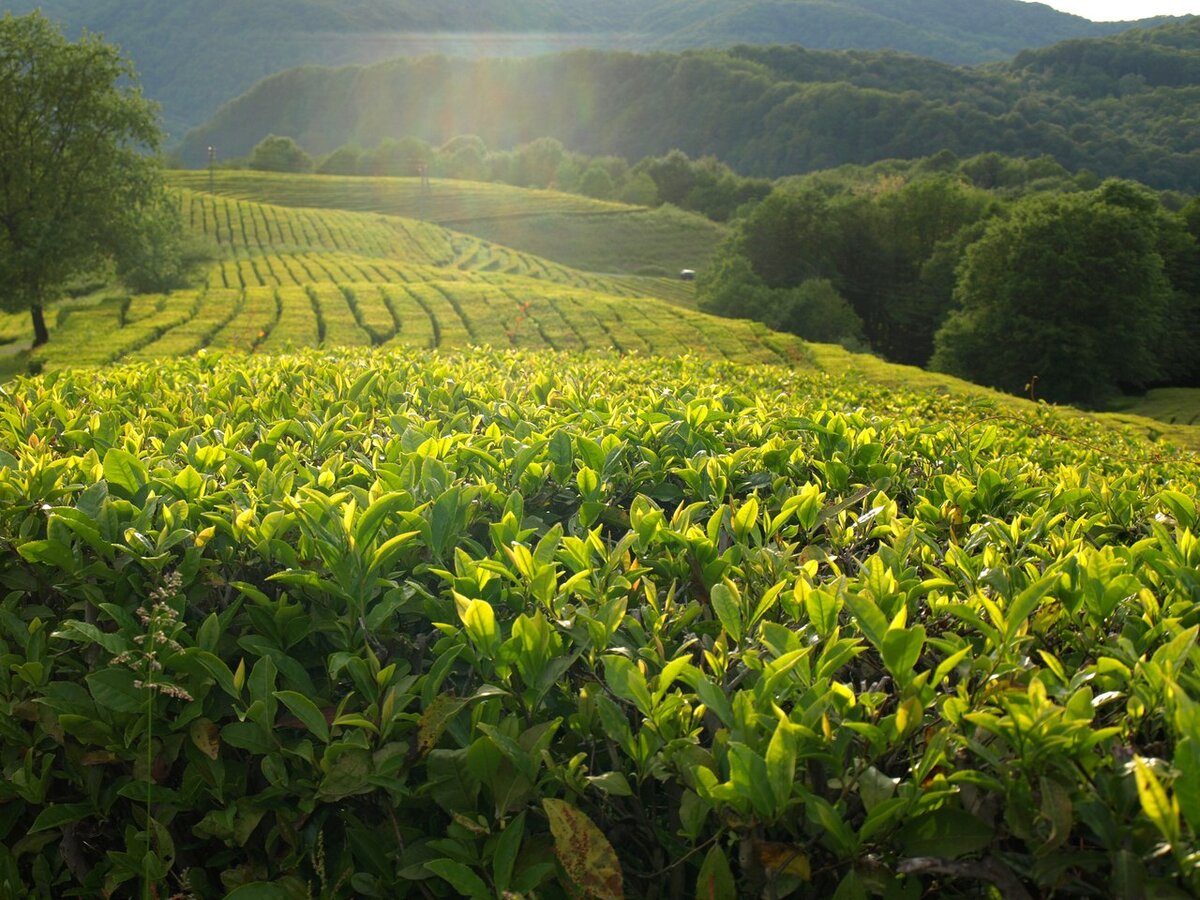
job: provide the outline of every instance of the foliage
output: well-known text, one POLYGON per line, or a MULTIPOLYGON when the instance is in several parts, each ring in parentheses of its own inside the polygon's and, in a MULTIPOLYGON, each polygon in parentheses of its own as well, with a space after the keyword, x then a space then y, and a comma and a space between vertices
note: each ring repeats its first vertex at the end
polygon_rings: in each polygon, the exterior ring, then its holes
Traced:
POLYGON ((1115 392, 1118 386, 1136 390, 1172 374, 1164 369, 1173 336, 1166 329, 1173 291, 1159 250, 1157 201, 1114 182, 1096 192, 1076 196, 1032 199, 1015 205, 1007 218, 994 220, 979 241, 968 247, 956 294, 963 308, 953 314, 939 334, 932 367, 1017 393, 1035 379, 1037 395, 1058 401, 1096 402, 1115 392))
POLYGON ((280 358, 208 357, 19 381, 6 387, 0 422, 0 708, 0 883, 14 896, 147 892, 212 897, 594 896, 978 896, 982 890, 1127 898, 1197 892, 1197 567, 1197 462, 1041 406, 1019 421, 948 395, 893 390, 775 367, 471 351, 470 355, 323 352, 280 358))
POLYGON ((270 134, 265 137, 252 148, 248 161, 249 168, 263 171, 286 172, 294 172, 299 173, 311 171, 314 165, 312 158, 292 138, 270 134))
POLYGON ((325 156, 320 161, 315 167, 317 173, 327 175, 354 175, 359 173, 362 164, 363 152, 361 148, 356 145, 343 145, 325 156))
POLYGON ((743 257, 733 257, 724 259, 701 276, 699 308, 707 312, 735 318, 749 318, 762 322, 772 329, 792 333, 812 342, 837 343, 854 348, 861 347, 863 339, 863 322, 827 278, 810 278, 793 287, 773 288, 766 285, 743 257))
POLYGON ((933 337, 951 309, 956 266, 970 240, 978 237, 972 228, 998 211, 996 199, 950 175, 919 173, 908 180, 897 174, 837 186, 812 180, 784 185, 749 211, 719 255, 726 265, 700 281, 701 308, 727 315, 744 315, 816 340, 839 337, 864 337, 876 352, 902 363, 924 365, 933 351, 933 337), (826 319, 801 326, 798 319, 779 313, 789 292, 813 280, 827 280, 845 301, 825 310, 826 319), (757 293, 759 285, 777 293, 775 299, 757 293), (850 328, 848 314, 857 322, 850 328))
POLYGON ((612 199, 614 192, 613 179, 603 167, 593 164, 581 176, 579 186, 579 194, 598 199, 612 199))
MULTIPOLYGON (((842 165, 927 157, 945 150, 962 159, 992 152, 1030 158, 1047 156, 1072 172, 1086 168, 1102 177, 1134 178, 1156 187, 1197 192, 1197 88, 1190 76, 1200 55, 1199 17, 1178 26, 1093 41, 1098 48, 1113 46, 1150 65, 1169 64, 1173 72, 1138 90, 1078 92, 1075 80, 1014 63, 969 69, 887 52, 809 50, 799 46, 641 54, 579 51, 520 60, 404 59, 349 69, 293 69, 273 75, 230 103, 184 139, 180 156, 186 165, 203 166, 206 147, 215 144, 225 156, 243 155, 269 131, 290 135, 314 153, 327 153, 348 140, 367 146, 406 134, 437 145, 459 134, 475 134, 493 148, 514 148, 534 137, 553 139, 579 153, 638 159, 663 156, 676 148, 694 159, 711 155, 744 176, 781 177, 842 165)), ((686 184, 666 165, 671 181, 659 198, 680 203, 686 184)))
POLYGON ((530 55, 581 45, 648 49, 693 46, 731 46, 747 43, 798 43, 813 47, 885 47, 962 64, 1004 59, 1021 50, 1068 38, 1113 34, 1127 27, 1124 23, 1097 23, 1042 7, 1017 6, 1014 0, 978 0, 968 12, 954 0, 925 0, 906 4, 876 0, 847 5, 806 0, 782 5, 761 0, 738 0, 717 5, 667 0, 561 0, 550 6, 540 0, 510 0, 506 3, 433 4, 410 0, 261 0, 253 5, 231 0, 214 0, 203 7, 186 4, 163 5, 157 0, 12 0, 6 7, 21 12, 39 7, 75 32, 82 28, 104 33, 137 60, 150 96, 164 103, 170 129, 177 137, 212 114, 222 103, 248 89, 263 74, 303 64, 342 65, 379 60, 381 36, 388 36, 387 54, 530 55))
POLYGON ((213 252, 207 244, 187 234, 181 221, 177 202, 165 193, 155 205, 145 208, 138 229, 122 233, 116 237, 124 245, 118 254, 115 272, 120 281, 134 293, 155 293, 186 288, 205 267, 213 261, 213 252))
POLYGON ((0 22, 0 153, 4 189, 0 193, 0 300, 7 308, 32 312, 35 345, 48 340, 43 314, 44 303, 57 297, 71 278, 94 269, 103 258, 127 251, 129 246, 146 239, 166 250, 153 234, 171 229, 169 208, 165 206, 157 163, 144 153, 155 148, 160 137, 155 108, 143 99, 132 80, 132 69, 113 47, 91 35, 71 44, 40 12, 19 18, 6 13, 0 22))
MULTIPOLYGON (((1044 160, 1016 161, 994 155, 962 161, 947 157, 903 165, 844 170, 787 181, 746 213, 698 286, 700 308, 727 316, 744 316, 814 339, 815 330, 787 316, 787 293, 813 279, 827 279, 850 306, 871 349, 891 361, 934 368, 1007 391, 1069 402, 1101 403, 1119 392, 1138 392, 1154 385, 1193 385, 1200 376, 1200 251, 1191 222, 1194 205, 1173 213, 1165 204, 1179 199, 1154 194, 1139 184, 1112 180, 1088 192, 1044 160)), ((840 308, 826 325, 842 321, 840 308)))
POLYGON ((490 151, 480 137, 471 135, 454 137, 435 150, 416 138, 405 138, 401 143, 386 138, 375 150, 363 151, 354 143, 342 145, 325 156, 317 167, 322 174, 416 176, 422 163, 434 177, 500 182, 520 187, 545 188, 606 200, 619 195, 623 202, 653 207, 665 203, 702 214, 716 221, 727 221, 746 205, 764 198, 771 190, 767 180, 743 178, 711 156, 693 161, 676 149, 662 157, 647 157, 632 167, 622 158, 610 156, 593 157, 568 151, 558 140, 543 138, 524 143, 508 151, 490 151))

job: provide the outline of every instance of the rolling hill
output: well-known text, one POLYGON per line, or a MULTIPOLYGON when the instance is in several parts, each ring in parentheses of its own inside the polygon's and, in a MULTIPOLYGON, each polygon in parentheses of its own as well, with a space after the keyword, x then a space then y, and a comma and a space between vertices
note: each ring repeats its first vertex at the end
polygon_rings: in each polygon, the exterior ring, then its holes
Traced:
MULTIPOLYGON (((197 290, 133 297, 108 291, 52 309, 51 342, 35 350, 26 363, 39 371, 195 354, 199 351, 273 352, 319 346, 451 348, 475 345, 552 350, 590 350, 673 356, 689 353, 733 361, 806 364, 802 341, 750 322, 731 322, 690 310, 690 288, 676 279, 590 272, 415 218, 364 210, 361 180, 221 173, 216 194, 201 189, 208 179, 179 172, 176 193, 188 232, 211 246, 214 259, 197 290), (259 195, 290 202, 285 206, 248 198, 257 183, 259 195)), ((713 227, 697 231, 690 216, 647 219, 647 211, 547 192, 531 192, 488 185, 435 182, 428 196, 416 181, 379 179, 379 206, 418 212, 411 204, 425 204, 458 221, 471 208, 484 221, 520 220, 534 210, 568 219, 581 214, 590 233, 603 226, 616 244, 660 240, 670 255, 699 233, 696 254, 712 251, 713 227)), ((0 316, 0 336, 16 347, 28 340, 25 316, 0 316)))
MULTIPOLYGON (((668 208, 648 209, 595 200, 561 192, 517 188, 508 185, 435 179, 427 190, 414 179, 327 176, 313 177, 279 173, 221 171, 213 182, 217 194, 280 205, 372 212, 424 220, 574 268, 597 272, 637 275, 652 272, 673 274, 683 268, 702 269, 728 230, 704 217, 668 208)), ((208 186, 208 173, 177 171, 171 174, 172 184, 202 190, 208 186)))
POLYGON ((642 3, 631 0, 516 0, 504 3, 456 2, 427 3, 416 0, 270 0, 249 3, 225 0, 186 5, 163 0, 12 0, 5 8, 20 13, 39 7, 74 33, 86 27, 121 45, 140 71, 148 95, 164 104, 166 125, 176 138, 211 115, 222 102, 243 92, 259 79, 281 69, 304 64, 340 65, 435 53, 470 56, 526 56, 579 47, 676 50, 691 47, 727 47, 742 43, 796 43, 815 48, 893 49, 962 64, 1004 59, 1021 50, 1070 38, 1103 36, 1123 30, 1130 23, 1098 23, 1019 0, 905 0, 652 0, 642 3))
POLYGON ((313 153, 325 153, 350 140, 369 147, 386 138, 414 136, 436 144, 459 134, 478 134, 490 147, 505 148, 537 137, 552 136, 574 151, 637 159, 679 148, 694 157, 713 154, 745 175, 780 176, 845 164, 923 157, 946 149, 962 157, 990 150, 1016 156, 1050 155, 1070 169, 1088 168, 1103 176, 1130 177, 1158 187, 1196 191, 1200 186, 1200 16, 1190 22, 1032 51, 1009 63, 970 69, 888 52, 806 50, 799 47, 742 47, 727 51, 640 54, 580 51, 525 60, 402 59, 367 67, 297 68, 267 78, 188 134, 180 150, 186 165, 202 165, 211 144, 222 157, 244 155, 267 133, 292 136, 313 153))
POLYGON ((102 895, 107 884, 214 900, 321 896, 333 900, 414 895, 490 897, 499 890, 562 896, 603 880, 605 898, 703 895, 756 896, 869 896, 859 873, 915 896, 974 897, 983 882, 1012 897, 1050 896, 1063 884, 1124 898, 1195 895, 1200 831, 1189 786, 1198 739, 1198 429, 1085 415, 684 310, 627 290, 625 281, 587 274, 410 217, 279 204, 179 187, 188 228, 219 255, 199 289, 59 306, 52 340, 31 360, 47 371, 0 386, 0 627, 5 655, 0 759, 17 776, 0 783, 5 818, 24 839, 0 846, 7 896, 102 895))
MULTIPOLYGON (((772 363, 900 389, 919 389, 995 405, 1007 414, 1026 416, 1040 406, 953 378, 777 333, 754 321, 712 317, 692 310, 691 286, 672 278, 594 272, 412 217, 376 212, 375 207, 416 212, 420 202, 471 227, 539 209, 554 220, 582 214, 590 229, 604 222, 603 237, 618 247, 633 240, 679 249, 693 236, 688 217, 657 222, 654 229, 636 230, 645 211, 566 195, 465 182, 433 182, 433 195, 423 195, 417 179, 347 179, 234 172, 216 172, 214 194, 207 191, 207 175, 174 172, 177 196, 190 234, 209 245, 214 257, 199 286, 169 294, 131 296, 111 289, 60 302, 48 310, 52 341, 31 353, 25 350, 31 337, 27 314, 0 314, 0 374, 29 369, 46 372, 209 353, 279 353, 306 348, 453 350, 485 345, 500 349, 673 357, 686 354, 731 363, 772 363), (478 215, 474 220, 459 217, 468 206, 478 215)), ((1186 447, 1200 448, 1200 428, 1173 414, 1157 422, 1139 415, 1142 406, 1116 414, 1088 415, 1064 407, 1059 414, 1124 427, 1186 447)))

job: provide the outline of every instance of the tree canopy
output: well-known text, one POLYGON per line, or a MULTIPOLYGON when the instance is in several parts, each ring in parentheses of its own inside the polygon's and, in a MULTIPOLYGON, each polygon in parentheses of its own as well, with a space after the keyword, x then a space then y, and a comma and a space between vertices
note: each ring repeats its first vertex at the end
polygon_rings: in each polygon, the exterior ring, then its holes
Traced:
POLYGON ((1125 75, 1115 81, 1085 65, 1071 67, 1071 47, 1042 51, 1022 64, 964 68, 889 52, 820 52, 796 46, 643 54, 579 51, 519 60, 401 59, 364 67, 291 69, 266 78, 183 139, 179 157, 187 165, 203 165, 210 144, 227 156, 243 156, 268 132, 292 136, 312 154, 322 155, 351 140, 366 147, 407 134, 437 146, 457 134, 476 134, 494 149, 507 149, 539 137, 553 138, 574 152, 636 159, 668 155, 652 174, 664 201, 679 204, 696 186, 696 173, 668 156, 675 147, 693 159, 712 155, 741 174, 775 178, 842 165, 927 156, 946 150, 962 158, 992 152, 1025 157, 1048 156, 1072 171, 1087 167, 1102 177, 1132 178, 1159 188, 1197 191, 1200 115, 1192 73, 1200 68, 1200 16, 1189 23, 1086 43, 1099 57, 1118 56, 1125 75))
POLYGON ((1006 59, 1021 50, 1069 38, 1096 37, 1124 31, 1129 23, 1093 22, 1040 5, 1009 0, 859 0, 832 3, 827 0, 578 0, 432 3, 427 0, 212 0, 200 4, 157 0, 8 0, 4 7, 20 13, 37 8, 66 24, 71 34, 81 27, 105 34, 135 59, 149 96, 164 103, 167 126, 178 137, 268 73, 299 65, 339 66, 379 60, 383 35, 404 34, 404 40, 386 41, 388 54, 527 55, 580 45, 647 50, 763 43, 832 48, 888 48, 960 64, 1006 59), (504 39, 467 40, 462 35, 509 32, 504 39))
POLYGON ((87 34, 73 44, 39 12, 24 16, 5 15, 0 21, 0 161, 0 305, 12 310, 30 309, 37 345, 49 339, 42 308, 73 277, 94 267, 106 258, 129 257, 148 246, 163 247, 161 239, 138 240, 148 227, 168 229, 172 208, 166 205, 157 161, 147 154, 158 147, 160 136, 156 107, 140 95, 131 65, 97 36, 87 34))
POLYGON ((1126 183, 1114 182, 1087 194, 1029 199, 1014 206, 1009 216, 994 220, 980 239, 968 248, 955 294, 962 308, 952 314, 938 335, 932 367, 1012 392, 1023 392, 1026 385, 1048 400, 1098 402, 1119 388, 1140 389, 1172 373, 1164 368, 1172 335, 1166 327, 1172 312, 1173 291, 1160 250, 1160 215, 1157 201, 1126 183))
POLYGON ((1200 383, 1200 201, 1169 193, 1159 195, 1132 181, 1109 180, 1089 189, 1048 160, 1012 160, 993 154, 961 161, 946 156, 861 169, 851 167, 782 182, 768 198, 745 212, 711 267, 698 278, 698 301, 702 309, 724 315, 752 318, 812 340, 865 343, 887 360, 935 368, 1007 391, 1059 401, 1101 403, 1117 392, 1200 383))
POLYGON ((271 134, 267 136, 252 149, 248 163, 251 168, 264 171, 293 172, 310 172, 313 168, 313 161, 309 154, 291 138, 271 134))

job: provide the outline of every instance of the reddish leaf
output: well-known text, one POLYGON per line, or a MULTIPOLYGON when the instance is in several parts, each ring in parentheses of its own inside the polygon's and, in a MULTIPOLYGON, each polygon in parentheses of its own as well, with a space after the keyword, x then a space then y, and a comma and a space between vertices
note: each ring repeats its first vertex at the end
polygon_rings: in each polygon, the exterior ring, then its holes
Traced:
POLYGON ((618 858, 610 842, 586 814, 564 801, 553 799, 543 799, 543 806, 548 816, 558 859, 570 878, 587 896, 601 900, 624 900, 622 873, 618 858))

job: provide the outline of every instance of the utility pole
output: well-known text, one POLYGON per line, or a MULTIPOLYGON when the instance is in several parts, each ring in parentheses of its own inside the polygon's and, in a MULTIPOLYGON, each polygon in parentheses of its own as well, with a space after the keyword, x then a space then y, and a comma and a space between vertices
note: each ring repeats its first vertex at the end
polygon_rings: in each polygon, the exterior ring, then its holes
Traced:
POLYGON ((427 194, 431 192, 431 183, 428 172, 428 162, 418 158, 410 159, 410 163, 417 175, 422 193, 427 194))
POLYGON ((208 146, 208 161, 209 183, 209 193, 215 193, 214 185, 215 165, 216 159, 215 148, 212 146, 208 146))

